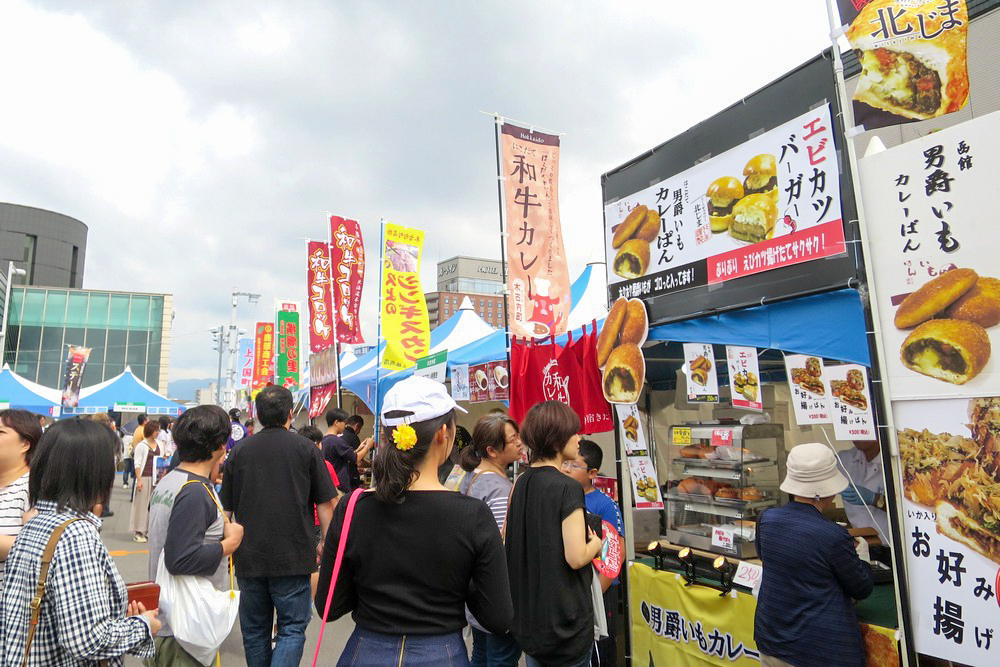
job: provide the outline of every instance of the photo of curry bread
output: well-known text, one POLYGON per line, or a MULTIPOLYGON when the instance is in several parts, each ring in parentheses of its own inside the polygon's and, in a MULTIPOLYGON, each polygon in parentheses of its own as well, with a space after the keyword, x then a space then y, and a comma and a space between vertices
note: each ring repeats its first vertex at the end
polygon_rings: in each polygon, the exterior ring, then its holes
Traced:
POLYGON ((644 303, 639 299, 628 299, 621 297, 613 303, 597 341, 597 362, 602 371, 602 388, 605 399, 612 403, 633 404, 637 401, 645 379, 645 363, 641 348, 648 334, 648 318, 644 303))
POLYGON ((657 237, 660 231, 660 218, 658 212, 643 205, 637 205, 616 228, 612 241, 612 247, 618 250, 612 265, 614 272, 621 277, 629 279, 644 276, 650 262, 650 245, 657 237))
POLYGON ((943 319, 934 319, 920 325, 904 340, 900 353, 902 363, 908 368, 924 375, 959 385, 964 384, 980 373, 991 356, 991 344, 987 332, 979 325, 961 320, 943 319))
POLYGON ((946 14, 939 10, 940 0, 932 0, 899 15, 897 29, 909 34, 906 40, 876 41, 877 32, 871 26, 878 25, 885 11, 893 12, 893 0, 874 0, 863 8, 845 34, 856 50, 862 69, 854 96, 855 100, 905 118, 919 120, 932 118, 963 109, 968 100, 969 86, 966 55, 968 17, 963 5, 945 26, 946 14), (932 35, 932 39, 922 39, 917 35, 932 35))
POLYGON ((690 362, 689 366, 690 374, 692 381, 701 386, 706 386, 708 378, 708 374, 712 368, 712 363, 705 355, 700 355, 690 362))
POLYGON ((905 429, 897 433, 903 465, 904 495, 917 504, 935 508, 937 532, 970 547, 1000 565, 1000 445, 1000 397, 971 399, 968 411, 972 438, 905 429))

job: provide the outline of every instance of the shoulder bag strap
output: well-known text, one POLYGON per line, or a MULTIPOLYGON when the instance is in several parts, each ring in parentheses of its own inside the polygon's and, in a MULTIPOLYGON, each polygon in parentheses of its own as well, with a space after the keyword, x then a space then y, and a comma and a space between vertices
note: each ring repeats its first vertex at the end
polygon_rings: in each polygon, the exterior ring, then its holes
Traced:
POLYGON ((39 621, 41 604, 45 591, 48 572, 58 541, 66 528, 72 523, 83 519, 77 518, 68 520, 56 527, 50 536, 42 555, 40 571, 35 594, 29 604, 31 614, 24 655, 21 665, 26 667, 33 638, 39 621))
MULTIPOLYGON (((216 506, 224 522, 229 523, 230 521, 222 507, 216 496, 211 490, 207 484, 198 480, 189 480, 182 484, 178 492, 178 496, 181 489, 190 484, 199 484, 204 487, 210 498, 216 506)), ((228 567, 231 589, 230 591, 231 597, 235 597, 234 567, 232 553, 228 557, 229 562, 228 567)))
POLYGON ((364 491, 362 488, 356 488, 349 498, 344 520, 339 538, 338 546, 323 612, 321 618, 320 629, 313 660, 312 667, 317 667, 320 649, 335 588, 346 547, 346 543, 351 525, 356 504, 359 498, 364 491))

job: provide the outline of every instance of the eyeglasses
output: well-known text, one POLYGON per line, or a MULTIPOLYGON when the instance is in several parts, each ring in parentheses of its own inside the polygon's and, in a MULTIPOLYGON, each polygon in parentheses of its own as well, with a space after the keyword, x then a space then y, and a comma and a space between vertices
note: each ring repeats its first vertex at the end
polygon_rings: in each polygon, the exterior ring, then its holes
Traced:
POLYGON ((584 465, 580 465, 573 462, 565 462, 561 465, 563 470, 577 470, 586 471, 589 469, 584 465))

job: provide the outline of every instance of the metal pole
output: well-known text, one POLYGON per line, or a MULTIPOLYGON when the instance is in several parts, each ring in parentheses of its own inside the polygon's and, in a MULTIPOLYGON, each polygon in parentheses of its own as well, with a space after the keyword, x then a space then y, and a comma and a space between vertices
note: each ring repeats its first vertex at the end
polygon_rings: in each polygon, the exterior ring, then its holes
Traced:
POLYGON ((384 279, 385 261, 384 253, 385 251, 385 218, 380 218, 380 237, 379 260, 380 271, 379 292, 379 300, 377 324, 376 355, 376 376, 375 397, 374 432, 375 442, 378 444, 380 440, 379 436, 380 432, 380 402, 379 385, 382 351, 380 350, 382 341, 381 330, 382 298, 382 288, 384 279))
POLYGON ((216 346, 219 353, 216 394, 216 404, 223 406, 222 395, 222 371, 223 349, 223 337, 224 327, 221 325, 216 329, 211 330, 217 335, 217 344, 216 346))
POLYGON ((234 373, 235 345, 237 345, 236 326, 236 312, 238 297, 238 292, 236 288, 233 288, 231 304, 231 316, 230 323, 227 335, 227 364, 225 397, 223 407, 230 408, 235 405, 234 382, 234 373))
POLYGON ((497 174, 501 256, 501 270, 503 302, 503 322, 505 333, 505 351, 508 370, 510 372, 510 347, 511 339, 509 323, 509 290, 507 284, 507 276, 505 220, 504 179, 502 164, 502 157, 500 140, 503 120, 499 115, 494 115, 495 127, 495 138, 497 174))
POLYGON ((24 276, 27 274, 24 270, 16 268, 11 260, 8 267, 5 290, 5 296, 3 308, 2 322, 0 322, 0 367, 5 363, 5 348, 7 332, 11 283, 13 276, 24 276))
POLYGON ((338 328, 338 322, 339 310, 337 306, 337 296, 332 279, 333 273, 332 256, 331 249, 334 242, 332 224, 332 216, 328 215, 327 220, 328 239, 327 244, 327 253, 330 266, 330 274, 331 278, 330 287, 332 315, 332 321, 334 333, 334 348, 336 377, 337 405, 338 409, 342 409, 342 394, 340 356, 340 346, 338 328))

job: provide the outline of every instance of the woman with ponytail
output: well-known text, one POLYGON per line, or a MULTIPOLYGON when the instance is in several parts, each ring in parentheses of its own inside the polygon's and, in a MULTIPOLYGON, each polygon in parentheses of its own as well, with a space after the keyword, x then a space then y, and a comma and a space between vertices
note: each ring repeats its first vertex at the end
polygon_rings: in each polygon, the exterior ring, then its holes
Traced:
MULTIPOLYGON (((521 457, 522 446, 516 421, 501 413, 491 413, 481 418, 473 428, 472 442, 461 451, 459 464, 466 473, 457 490, 462 494, 482 500, 490 510, 496 522, 498 530, 502 530, 512 485, 507 476, 507 467, 521 457)), ((466 615, 472 629, 473 643, 471 663, 473 667, 517 667, 522 651, 510 634, 493 634, 484 629, 470 612, 466 615)))
MULTIPOLYGON (((468 665, 468 654, 460 632, 466 623, 465 605, 489 632, 506 633, 513 615, 502 543, 492 514, 483 502, 447 490, 438 480, 437 467, 450 456, 455 436, 455 409, 461 410, 438 381, 412 376, 396 384, 386 396, 381 415, 382 444, 372 463, 373 491, 362 495, 355 508, 327 622, 350 612, 356 625, 337 666, 428 665, 468 665)), ((348 502, 338 503, 326 538, 315 600, 317 610, 322 618, 348 502)))

